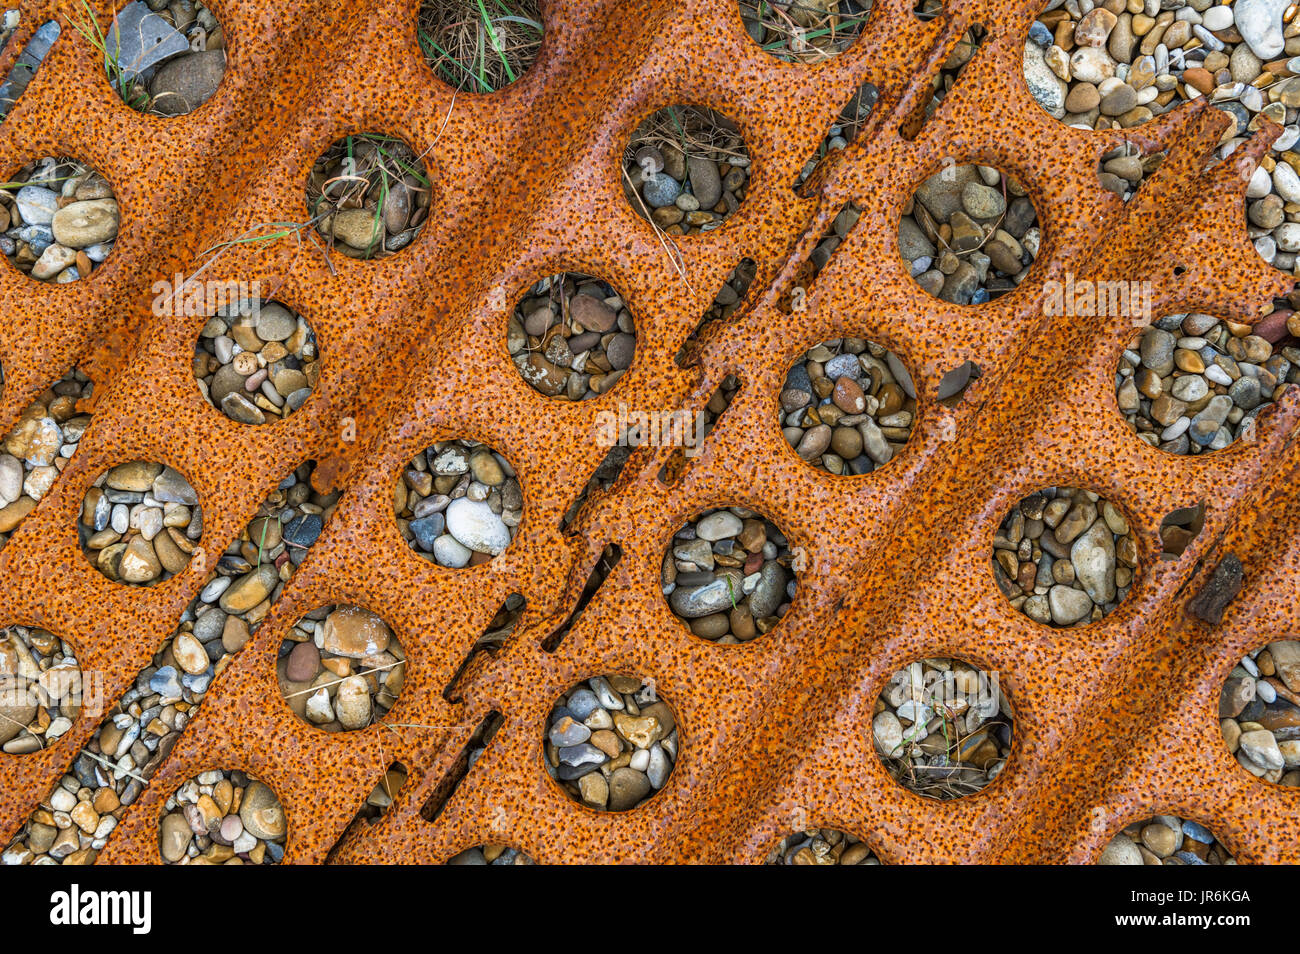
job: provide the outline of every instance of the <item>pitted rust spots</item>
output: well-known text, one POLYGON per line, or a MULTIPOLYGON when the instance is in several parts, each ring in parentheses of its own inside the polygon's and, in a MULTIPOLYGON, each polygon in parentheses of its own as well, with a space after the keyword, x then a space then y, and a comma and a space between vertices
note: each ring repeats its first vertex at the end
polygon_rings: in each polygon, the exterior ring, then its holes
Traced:
MULTIPOLYGON (((443 861, 470 845, 508 843, 540 861, 762 861, 800 817, 865 838, 883 861, 1091 861, 1124 822, 1167 812, 1204 823, 1244 862, 1300 862, 1300 794, 1245 777, 1223 745, 1214 711, 1222 681, 1250 647, 1300 628, 1293 592, 1300 581, 1300 454, 1288 441, 1300 417, 1294 392, 1244 441, 1201 460, 1174 459, 1137 441, 1114 409, 1114 369, 1132 318, 1044 316, 1044 281, 1150 279, 1153 314, 1200 311, 1251 324, 1291 283, 1256 257, 1243 229, 1243 189, 1270 133, 1205 170, 1226 119, 1201 99, 1122 135, 1063 128, 1032 101, 1021 76, 1022 41, 1040 2, 949 2, 944 16, 922 23, 903 0, 882 1, 851 48, 817 67, 776 62, 746 36, 731 0, 550 0, 540 58, 518 82, 492 96, 453 95, 422 60, 415 35, 417 0, 308 1, 289 5, 213 0, 229 40, 229 68, 218 94, 186 118, 142 117, 121 103, 87 45, 67 30, 0 131, 5 168, 48 154, 76 154, 112 180, 123 214, 116 253, 88 279, 55 289, 0 268, 0 360, 6 371, 0 430, 68 366, 91 373, 99 401, 82 449, 0 555, 9 619, 66 635, 115 699, 170 633, 204 577, 188 571, 147 590, 112 585, 77 553, 76 511, 94 476, 121 460, 166 460, 189 477, 202 500, 210 553, 234 538, 285 472, 311 458, 345 489, 333 521, 101 855, 105 862, 155 862, 161 804, 185 779, 213 766, 240 768, 274 788, 291 819, 286 861, 322 862, 386 767, 398 759, 413 772, 386 816, 338 846, 338 861, 443 861), (194 386, 190 361, 203 318, 155 318, 152 283, 211 260, 202 277, 257 282, 311 321, 326 358, 313 400, 275 427, 244 428, 207 404, 194 386), (986 564, 997 522, 1024 495, 1054 485, 1084 487, 1115 501, 1135 528, 1142 573, 1122 606, 1085 632, 1039 628, 1006 605, 986 564), (1016 706, 1017 754, 994 786, 941 807, 896 787, 871 749, 871 707, 889 675, 912 659, 951 655, 997 673, 1016 706), (949 157, 1000 167, 1026 186, 1045 237, 1032 271, 1014 292, 973 308, 935 302, 911 282, 897 253, 897 221, 906 198, 949 157), (662 548, 690 515, 730 503, 762 511, 809 554, 798 601, 769 639, 720 648, 686 634, 656 591, 662 548), (613 670, 655 678, 687 741, 665 790, 636 812, 604 815, 577 807, 545 777, 538 734, 553 701, 584 676, 613 670), (920 394, 913 436, 888 469, 856 479, 816 473, 789 451, 774 420, 787 367, 814 342, 862 333, 898 353, 920 394), (402 255, 374 263, 323 257, 307 237, 215 247, 270 223, 303 221, 302 187, 317 155, 340 136, 380 128, 422 153, 436 191, 427 226, 402 255), (680 241, 685 281, 621 191, 621 150, 642 118, 670 102, 704 103, 735 120, 754 159, 746 202, 719 230, 680 241), (509 367, 505 302, 558 270, 601 275, 626 295, 638 319, 637 363, 612 394, 573 404, 538 395, 509 367), (489 564, 453 572, 409 552, 392 517, 392 484, 410 458, 434 441, 463 436, 490 443, 520 470, 525 516, 514 544, 489 564), (315 606, 362 603, 387 620, 409 654, 407 682, 385 725, 343 735, 313 731, 276 698, 275 652, 293 622, 315 606), (746 383, 676 484, 655 479, 672 448, 639 448, 610 491, 594 497, 566 534, 560 519, 604 455, 591 438, 602 411, 698 409, 731 373, 746 383), (788 188, 853 91, 870 80, 882 93, 862 133, 819 172, 809 199, 788 188), (498 607, 515 591, 529 600, 518 634, 452 705, 441 692, 498 607), (974 22, 992 26, 958 83, 910 142, 897 131, 960 35, 974 22), (821 273, 806 313, 778 312, 794 273, 847 200, 864 216, 821 273), (758 265, 751 303, 702 338, 697 367, 672 361, 740 256, 758 265), (1097 159, 1125 139, 1169 155, 1127 206, 1097 183, 1097 159), (495 708, 506 722, 434 824, 418 815, 481 719, 495 708), (1245 585, 1213 629, 1182 609, 1226 552, 1242 557, 1245 585), (596 553, 616 540, 624 556, 553 656, 539 644, 573 609, 596 553), (1207 526, 1178 561, 1159 561, 1159 520, 1191 499, 1209 503, 1207 526), (985 371, 956 409, 934 403, 941 374, 968 359, 985 371)), ((96 720, 80 719, 55 747, 0 763, 0 825, 7 840, 88 739, 96 720)), ((75 14, 78 0, 45 0, 26 12, 15 45, 46 19, 75 14)))

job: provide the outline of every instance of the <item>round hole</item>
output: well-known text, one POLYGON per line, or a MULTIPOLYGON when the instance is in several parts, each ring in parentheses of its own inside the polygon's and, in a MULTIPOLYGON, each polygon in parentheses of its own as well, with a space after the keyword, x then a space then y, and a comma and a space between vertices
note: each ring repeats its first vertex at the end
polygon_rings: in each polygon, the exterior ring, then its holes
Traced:
POLYGON ((750 154, 734 122, 712 109, 678 104, 660 109, 643 121, 633 135, 624 153, 622 179, 625 194, 634 211, 670 235, 696 234, 716 229, 737 210, 748 189, 750 154))
POLYGON ((85 410, 92 393, 92 382, 79 371, 74 369, 34 399, 0 445, 0 546, 51 489, 61 473, 60 463, 73 455, 91 418, 85 410))
POLYGON ((635 322, 621 295, 608 283, 582 274, 560 272, 533 285, 519 303, 508 326, 507 347, 520 374, 527 383, 544 395, 574 401, 597 397, 610 389, 632 364, 636 343, 635 322))
POLYGON ((1044 489, 1023 499, 1003 520, 993 542, 992 567, 996 583, 1013 607, 1038 623, 1061 627, 1093 623, 1113 611, 1130 591, 1137 563, 1137 546, 1127 520, 1118 507, 1091 491, 1065 487, 1044 489))
POLYGON ((360 730, 382 720, 397 700, 406 679, 405 651, 384 620, 369 610, 354 605, 331 605, 316 610, 300 618, 280 647, 276 670, 282 695, 294 713, 309 724, 328 732, 360 730))
MULTIPOLYGON (((102 38, 105 70, 110 83, 128 106, 138 111, 172 117, 190 113, 213 96, 226 72, 226 37, 214 14, 201 2, 173 3, 153 11, 141 3, 126 4, 102 38)), ((78 26, 86 37, 99 28, 93 23, 78 26)))
POLYGON ((394 509, 401 534, 415 553, 444 567, 459 568, 483 564, 504 551, 517 534, 523 507, 522 489, 515 472, 503 456, 477 441, 465 439, 436 442, 411 460, 394 485, 394 509))
POLYGON ((800 457, 819 469, 840 475, 862 475, 888 463, 910 439, 916 412, 914 385, 898 357, 884 347, 857 337, 824 341, 803 354, 788 371, 779 399, 783 436, 800 457))
POLYGON ((1271 642, 1252 651, 1233 669, 1224 684, 1219 701, 1220 728, 1229 751, 1247 772, 1266 781, 1292 787, 1300 787, 1300 640, 1281 639, 1271 642))
POLYGON ((915 662, 894 674, 876 702, 872 731, 876 750, 892 777, 907 789, 924 796, 939 799, 961 798, 984 789, 1001 773, 1012 751, 1013 717, 1009 702, 1000 687, 998 676, 953 658, 932 658, 915 662))
POLYGON ((18 625, 11 625, 0 629, 0 751, 13 755, 28 754, 44 748, 71 729, 83 704, 81 671, 72 646, 43 629, 18 625))
POLYGON ((303 318, 279 302, 246 298, 217 311, 204 326, 194 348, 193 372, 207 401, 234 421, 255 425, 287 417, 306 402, 319 377, 318 345, 314 334, 303 318))
POLYGON ((1169 815, 1162 815, 1130 824, 1113 838, 1103 850, 1097 861, 1098 865, 1206 865, 1236 864, 1231 854, 1208 829, 1196 822, 1169 815))
POLYGON ((853 835, 833 829, 826 828, 809 830, 788 835, 782 839, 766 858, 764 865, 880 865, 880 861, 865 842, 853 835))
POLYGON ((89 562, 112 581, 133 585, 150 586, 172 577, 186 567, 202 535, 202 515, 196 492, 182 474, 163 463, 135 461, 115 466, 98 477, 84 498, 78 529, 82 550, 89 562))
POLYGON ((654 681, 612 674, 581 682, 560 698, 548 717, 543 756, 548 773, 576 802, 600 811, 625 811, 639 806, 664 787, 678 757, 678 736, 676 720, 671 708, 657 696, 654 681))
POLYGON ((738 0, 739 11, 747 34, 768 53, 784 61, 816 64, 832 58, 846 50, 858 36, 869 19, 872 7, 871 0, 860 3, 853 0, 825 0, 819 3, 802 4, 798 3, 783 4, 751 0, 738 0))
POLYGON ((440 80, 457 89, 483 94, 498 90, 518 80, 532 65, 541 47, 544 28, 537 0, 492 0, 484 4, 469 0, 424 0, 419 11, 417 34, 421 52, 440 80))
POLYGON ((535 865, 536 863, 531 857, 518 849, 500 844, 483 844, 466 849, 447 860, 446 865, 462 866, 504 865, 535 865))
POLYGON ((1116 375, 1117 402, 1128 424, 1143 441, 1170 453, 1181 455, 1217 451, 1240 439, 1253 424, 1258 414, 1281 393, 1290 378, 1300 379, 1293 363, 1279 352, 1284 351, 1242 324, 1233 326, 1214 317, 1195 313, 1167 315, 1135 334, 1120 359, 1116 375))
POLYGON ((279 799, 269 786, 239 770, 209 770, 184 783, 165 803, 159 827, 159 850, 166 864, 277 864, 283 859, 288 817, 279 799))
POLYGON ((1042 241, 1034 207, 1022 186, 1013 178, 990 166, 948 163, 919 185, 899 222, 899 252, 917 283, 930 295, 955 304, 980 304, 1013 290, 1026 277, 1042 241))
POLYGON ((28 164, 10 176, 0 193, 0 249, 15 267, 35 280, 61 284, 84 278, 105 261, 112 251, 119 231, 120 211, 111 185, 99 173, 75 159, 47 157, 28 164))
POLYGON ((662 563, 663 592, 672 611, 694 635, 723 644, 743 643, 774 628, 789 610, 797 588, 796 558, 785 536, 771 521, 749 509, 735 507, 704 510, 674 535, 662 563))
POLYGON ((312 222, 335 250, 348 257, 367 260, 385 258, 410 245, 422 229, 428 213, 431 184, 422 161, 407 143, 395 137, 379 134, 359 134, 337 139, 315 162, 307 180, 306 205, 312 222))

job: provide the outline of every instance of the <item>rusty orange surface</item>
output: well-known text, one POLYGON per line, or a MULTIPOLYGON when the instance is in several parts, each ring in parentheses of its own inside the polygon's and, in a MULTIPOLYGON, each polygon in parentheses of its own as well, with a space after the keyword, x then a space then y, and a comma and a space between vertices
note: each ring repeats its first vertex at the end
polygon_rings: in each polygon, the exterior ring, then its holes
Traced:
MULTIPOLYGON (((950 2, 939 20, 916 20, 909 0, 881 0, 850 50, 818 67, 778 62, 748 39, 732 0, 547 0, 541 55, 523 79, 495 95, 454 94, 425 66, 414 36, 418 0, 210 1, 228 36, 229 70, 216 96, 176 120, 136 114, 118 99, 89 46, 68 27, 0 133, 7 171, 46 154, 75 155, 110 179, 123 210, 117 250, 89 279, 47 286, 0 266, 1 428, 8 429, 36 393, 74 364, 93 376, 98 408, 73 462, 0 554, 4 623, 39 625, 74 643, 83 669, 103 672, 111 705, 167 637, 205 577, 192 571, 145 590, 110 583, 79 554, 74 521, 86 487, 109 465, 140 458, 171 463, 198 489, 211 554, 232 540, 285 472, 314 457, 345 491, 335 515, 263 625, 220 677, 168 759, 98 857, 102 863, 156 862, 160 807, 182 781, 207 768, 242 768, 273 787, 289 813, 286 862, 440 862, 472 844, 509 843, 540 861, 757 862, 800 820, 861 835, 884 862, 1089 862, 1124 824, 1165 811, 1202 822, 1243 862, 1300 862, 1300 791, 1264 784, 1237 766, 1221 741, 1215 709, 1222 681, 1246 650, 1300 631, 1300 456, 1294 444, 1300 401, 1294 389, 1260 421, 1257 440, 1193 458, 1167 456, 1131 435, 1115 404, 1113 370, 1132 329, 1129 317, 1044 317, 1043 282, 1090 278, 1152 281, 1154 315, 1194 310, 1251 323, 1292 283, 1256 256, 1245 234, 1243 191, 1267 133, 1223 163, 1204 165, 1227 120, 1200 99, 1125 135, 1170 154, 1127 207, 1097 182, 1097 159, 1124 136, 1066 128, 1037 107, 1021 79, 1021 47, 1039 0, 950 2), (992 537, 1007 508, 1037 488, 1058 484, 1090 488, 1121 505, 1139 537, 1140 564, 1129 599, 1097 625, 1060 631, 1035 624, 1005 603, 988 569, 992 537), (202 277, 261 282, 317 331, 323 370, 313 399, 289 420, 253 429, 227 419, 198 394, 189 363, 203 318, 155 318, 151 285, 208 263, 202 277), (909 794, 890 779, 870 741, 872 702, 895 669, 926 656, 958 656, 998 673, 1018 718, 1010 765, 983 793, 943 804, 909 794), (910 279, 897 251, 897 219, 912 190, 948 157, 998 166, 1028 188, 1044 240, 1024 285, 989 304, 959 307, 931 299, 910 279), (917 425, 905 453, 865 478, 837 478, 799 461, 777 427, 776 399, 788 365, 815 342, 846 335, 870 337, 902 356, 920 391, 917 425), (699 509, 730 504, 759 509, 808 555, 793 608, 774 632, 738 647, 692 638, 659 594, 659 563, 674 530, 699 509), (572 802, 541 766, 543 722, 554 700, 580 679, 607 671, 653 678, 680 722, 681 756, 663 792, 633 812, 600 814, 572 802), (408 249, 378 263, 331 257, 293 239, 204 253, 262 223, 304 221, 303 184, 313 161, 337 137, 369 131, 399 135, 420 152, 436 186, 428 225, 408 249), (621 192, 622 146, 645 115, 674 102, 712 106, 737 121, 754 159, 747 199, 719 231, 678 239, 685 280, 621 192), (445 570, 409 551, 393 520, 390 487, 405 462, 434 439, 484 440, 511 460, 523 484, 526 516, 502 557, 473 569, 445 570), (605 396, 578 404, 546 400, 515 373, 504 342, 513 302, 537 279, 565 269, 599 276, 623 291, 639 320, 633 369, 605 396), (279 697, 275 649, 302 613, 335 602, 363 604, 386 618, 408 652, 407 683, 385 726, 331 736, 298 721, 279 697), (592 438, 601 411, 699 409, 729 373, 745 386, 673 487, 656 480, 671 448, 639 447, 611 492, 594 495, 567 534, 560 520, 606 452, 592 438), (848 98, 866 80, 881 90, 868 127, 799 197, 790 186, 848 98), (963 30, 979 22, 991 31, 957 85, 911 142, 898 135, 963 30), (803 313, 776 307, 802 262, 847 200, 863 206, 862 220, 819 275, 803 313), (442 690, 509 593, 528 599, 521 627, 451 705, 442 690), (742 256, 759 263, 748 305, 707 332, 695 367, 672 360, 742 256), (1242 558, 1246 584, 1217 628, 1186 616, 1182 608, 1226 553, 1242 558), (489 710, 506 722, 433 823, 419 813, 489 710), (1160 562, 1158 524, 1171 509, 1207 501, 1207 526, 1179 560, 1160 562), (355 812, 393 760, 413 771, 386 817, 339 842, 355 812), (554 654, 539 646, 572 611, 592 565, 609 542, 624 556, 554 654), (942 373, 969 358, 984 371, 955 409, 934 401, 942 373)), ((0 756, 0 832, 6 843, 88 740, 99 720, 84 717, 52 747, 31 756, 0 756)), ((0 71, 43 20, 76 14, 77 0, 29 3, 0 71)))

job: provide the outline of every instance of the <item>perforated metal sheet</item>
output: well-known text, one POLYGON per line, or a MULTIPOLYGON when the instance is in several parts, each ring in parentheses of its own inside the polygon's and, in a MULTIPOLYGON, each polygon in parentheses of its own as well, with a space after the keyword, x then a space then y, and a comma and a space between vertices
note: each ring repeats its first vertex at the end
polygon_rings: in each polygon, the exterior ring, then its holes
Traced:
MULTIPOLYGON (((1035 105, 1021 79, 1021 47, 1038 2, 950 2, 942 19, 921 23, 900 0, 880 2, 857 44, 817 68, 776 62, 747 38, 732 0, 546 2, 543 51, 523 80, 490 97, 451 93, 423 64, 414 35, 417 0, 281 3, 211 0, 229 39, 229 72, 218 94, 187 118, 139 116, 118 101, 89 47, 67 31, 0 132, 0 153, 11 170, 47 153, 77 156, 110 177, 122 205, 117 251, 90 279, 55 288, 0 267, 0 356, 6 372, 0 426, 9 427, 36 392, 76 363, 93 376, 99 406, 72 465, 0 554, 4 616, 70 638, 85 669, 106 672, 106 698, 116 699, 170 632, 204 576, 185 572, 150 590, 113 586, 78 553, 74 520, 85 489, 106 466, 140 457, 173 464, 198 488, 212 554, 235 536, 280 477, 311 456, 346 489, 336 514, 265 622, 213 687, 198 716, 100 855, 101 862, 156 862, 160 806, 181 781, 209 767, 242 768, 274 787, 288 811, 287 862, 322 862, 394 759, 413 771, 385 818, 336 846, 336 861, 440 861, 475 843, 507 842, 541 861, 760 861, 785 833, 805 823, 859 834, 884 861, 1090 861, 1125 823, 1166 811, 1207 824, 1242 862, 1300 862, 1300 791, 1265 785, 1238 768, 1220 740, 1215 708, 1221 682, 1244 651, 1298 629, 1300 457, 1291 441, 1300 413, 1294 391, 1260 422, 1257 441, 1193 459, 1165 456, 1130 435, 1114 403, 1113 374, 1131 319, 1043 317, 1042 283, 1066 276, 1152 281, 1155 314, 1196 310, 1250 323, 1291 283, 1256 257, 1243 230, 1243 188, 1264 140, 1205 170, 1225 120, 1201 100, 1126 135, 1170 156, 1127 207, 1097 184, 1097 161, 1120 137, 1064 128, 1035 105), (260 282, 316 329, 323 361, 319 388, 302 411, 278 425, 246 429, 204 403, 189 370, 200 319, 154 318, 151 286, 259 223, 303 221, 303 181, 315 157, 340 135, 361 132, 398 134, 422 153, 437 188, 428 226, 408 250, 381 263, 322 257, 290 240, 223 251, 203 276, 260 282), (1139 536, 1140 566, 1129 600, 1098 625, 1058 632, 1034 624, 1004 603, 989 570, 990 541, 1005 510, 1030 491, 1055 484, 1089 487, 1122 505, 1139 536), (890 674, 916 657, 956 655, 998 673, 1018 715, 1012 761, 993 786, 954 803, 927 802, 891 782, 870 745, 871 704, 890 674), (990 304, 960 308, 931 299, 910 280, 896 250, 896 221, 910 192, 947 157, 999 166, 1029 188, 1045 240, 1024 286, 990 304), (785 444, 776 421, 777 395, 788 364, 814 342, 844 335, 870 336, 904 358, 920 392, 918 424, 906 452, 864 479, 836 478, 808 467, 785 444), (672 534, 692 512, 729 503, 769 516, 809 558, 793 608, 776 631, 743 646, 718 646, 688 635, 658 592, 659 561, 672 534), (652 677, 680 723, 681 757, 664 791, 632 813, 598 814, 574 804, 547 778, 540 761, 544 719, 555 698, 581 678, 609 671, 652 677), (720 231, 678 240, 689 284, 623 197, 618 164, 626 138, 649 111, 677 102, 711 106, 737 120, 754 160, 748 198, 720 231), (391 515, 390 484, 413 453, 445 436, 485 440, 512 461, 523 482, 526 512, 518 539, 498 560, 472 570, 442 570, 407 550, 391 515), (404 726, 328 735, 299 722, 278 697, 275 648, 301 613, 331 602, 361 603, 385 617, 409 652, 407 683, 389 719, 404 726), (580 270, 612 282, 633 304, 640 334, 633 368, 610 394, 579 404, 549 402, 517 377, 504 344, 514 298, 543 275, 580 270), (600 411, 698 409, 730 372, 744 381, 735 401, 672 489, 655 479, 669 449, 639 448, 611 493, 595 495, 566 537, 559 521, 605 452, 592 439, 600 411), (881 90, 870 124, 802 199, 789 187, 846 101, 864 80, 881 90), (507 648, 449 705, 441 692, 506 595, 525 593, 528 613, 507 648), (732 267, 745 255, 759 263, 751 304, 707 333, 696 368, 672 361, 732 267), (912 142, 897 134, 957 39, 974 22, 991 31, 954 89, 912 142), (848 199, 864 216, 819 276, 804 312, 786 315, 776 306, 801 262, 848 199), (1227 552, 1243 561, 1247 583, 1216 629, 1184 617, 1183 605, 1227 552), (420 817, 475 726, 494 708, 506 722, 434 823, 420 817), (569 614, 604 543, 620 544, 623 558, 554 654, 538 646, 569 614), (1177 562, 1158 561, 1160 518, 1201 499, 1210 505, 1205 529, 1177 562), (951 411, 933 400, 942 373, 969 358, 985 372, 951 411)), ((97 723, 85 717, 54 746, 33 756, 0 756, 0 829, 7 840, 68 766, 97 723)), ((42 20, 75 12, 70 1, 30 4, 0 70, 42 20)))

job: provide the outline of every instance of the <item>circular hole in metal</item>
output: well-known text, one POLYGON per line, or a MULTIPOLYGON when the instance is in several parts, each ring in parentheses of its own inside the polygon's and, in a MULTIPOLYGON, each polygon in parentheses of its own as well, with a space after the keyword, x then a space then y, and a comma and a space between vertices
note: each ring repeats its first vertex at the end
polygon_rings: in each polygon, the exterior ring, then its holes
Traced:
POLYGON ((163 862, 169 864, 277 864, 282 860, 288 827, 286 812, 277 795, 269 786, 240 770, 208 770, 190 779, 166 800, 159 823, 159 850, 163 862))
POLYGON ((937 800, 963 797, 984 789, 998 777, 1010 757, 1013 738, 1013 714, 996 672, 986 672, 962 660, 950 658, 928 658, 913 663, 893 675, 876 701, 871 730, 876 751, 892 777, 908 790, 937 800))
POLYGON ((773 629, 788 612, 796 594, 799 556, 775 524, 757 512, 741 507, 707 509, 688 521, 673 537, 662 561, 662 587, 670 609, 693 635, 722 644, 734 644, 748 641, 773 629))
POLYGON ((666 702, 659 698, 653 680, 614 674, 594 677, 574 686, 559 699, 547 718, 542 754, 547 772, 572 799, 598 811, 628 811, 646 802, 665 786, 678 757, 679 738, 675 715, 666 702))
POLYGON ((872 0, 835 0, 813 3, 773 3, 766 0, 738 0, 739 11, 746 33, 769 54, 784 61, 813 65, 835 57, 849 48, 870 19, 872 0))
POLYGON ((138 460, 117 465, 99 476, 84 498, 78 528, 81 548, 88 561, 111 581, 149 587, 181 572, 188 564, 202 536, 203 522, 197 494, 186 478, 176 470, 162 463, 138 460))
POLYGON ((607 282, 580 273, 558 273, 535 283, 517 304, 507 329, 507 348, 520 375, 534 389, 547 396, 563 400, 578 401, 597 397, 612 388, 632 364, 636 345, 635 321, 622 296, 607 282))
POLYGON ((414 150, 399 138, 383 134, 371 133, 345 136, 335 141, 314 163, 306 183, 306 207, 312 223, 336 252, 351 258, 371 260, 385 258, 409 246, 423 228, 431 199, 431 183, 424 164, 414 150))
MULTIPOLYGON (((153 10, 143 2, 130 3, 123 6, 102 36, 102 53, 107 79, 125 104, 140 112, 171 117, 188 114, 210 99, 218 89, 227 70, 226 34, 212 11, 199 0, 172 4, 153 10)), ((78 24, 74 18, 73 25, 85 36, 101 36, 96 23, 78 24)), ((83 20, 91 16, 88 5, 80 14, 83 20)))
POLYGON ((398 700, 406 678, 405 651, 383 618, 362 607, 340 604, 318 608, 299 619, 279 648, 276 672, 282 696, 293 712, 306 723, 327 732, 361 730, 381 720, 398 700))
POLYGON ((621 174, 624 192, 633 210, 669 235, 692 235, 716 229, 738 209, 748 190, 751 156, 734 122, 713 109, 689 105, 675 105, 659 109, 644 120, 634 132, 623 154, 621 174))
POLYGON ((113 188, 102 175, 74 158, 48 156, 28 164, 9 176, 0 192, 0 248, 13 266, 34 280, 58 284, 68 283, 88 276, 110 256, 119 231, 120 212, 113 188))
POLYGON ((541 48, 544 29, 538 0, 486 0, 482 4, 472 0, 423 0, 418 15, 417 38, 425 60, 440 80, 455 89, 482 94, 493 92, 517 81, 533 64, 541 48))
POLYGON ((196 342, 192 370, 204 397, 229 418, 240 423, 256 425, 285 418, 305 404, 317 382, 320 369, 318 347, 315 335, 304 319, 280 302, 236 296, 230 303, 217 309, 205 324, 196 342))
POLYGON ((779 397, 781 432, 795 452, 812 466, 839 475, 863 475, 890 462, 910 438, 916 417, 916 397, 913 381, 898 356, 882 346, 861 338, 842 338, 823 342, 805 352, 790 368, 779 397))
POLYGON ((414 552, 442 567, 457 568, 482 565, 503 552, 517 535, 522 516, 523 500, 521 484, 509 462, 486 445, 467 439, 438 441, 412 459, 398 477, 394 487, 394 508, 400 533, 414 552))
MULTIPOLYGON (((1287 349, 1241 325, 1233 325, 1209 315, 1191 313, 1167 315, 1134 334, 1121 356, 1115 378, 1117 402, 1129 426, 1145 442, 1175 455, 1199 454, 1223 449, 1253 429, 1258 414, 1278 397, 1291 379, 1300 380, 1296 365, 1281 352, 1287 349)), ((1282 333, 1279 342, 1285 341, 1285 323, 1273 322, 1282 333)))
POLYGON ((1114 610, 1127 595, 1135 577, 1138 560, 1136 541, 1127 518, 1115 504, 1090 491, 1066 487, 1051 487, 1026 497, 1004 518, 993 541, 992 570, 996 584, 1014 608, 1036 622, 1057 627, 1084 625, 1098 621, 1114 610))
POLYGON ((930 295, 955 304, 979 304, 1013 291, 1029 272, 1042 240, 1035 208, 1022 186, 1014 178, 992 167, 946 160, 942 168, 922 182, 905 208, 899 222, 899 253, 916 282, 930 295))

